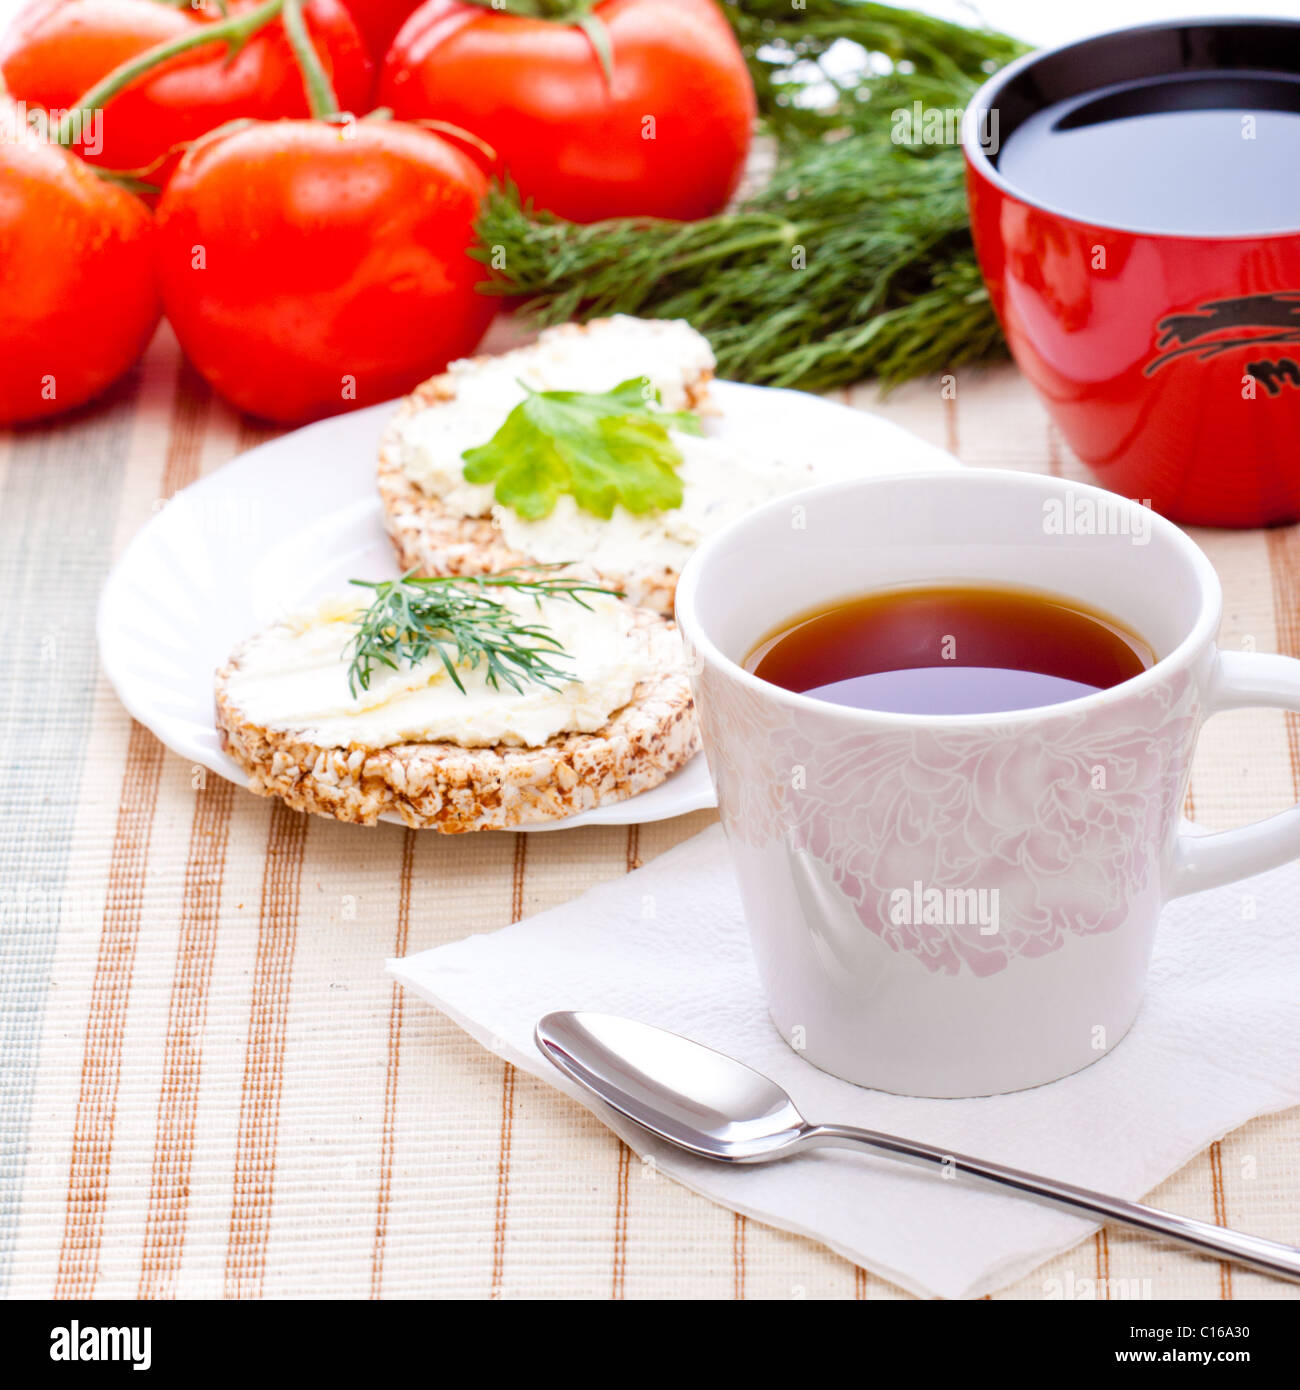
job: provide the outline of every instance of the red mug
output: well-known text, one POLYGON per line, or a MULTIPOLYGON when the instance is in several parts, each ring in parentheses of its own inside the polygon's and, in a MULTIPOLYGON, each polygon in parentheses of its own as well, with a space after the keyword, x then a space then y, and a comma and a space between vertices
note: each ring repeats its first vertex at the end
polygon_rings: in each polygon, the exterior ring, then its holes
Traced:
MULTIPOLYGON (((1239 112, 1224 96, 1238 76, 1279 94, 1273 109, 1300 118, 1300 21, 1215 19, 1177 21, 1109 33, 1022 57, 985 82, 964 114, 963 141, 973 236, 980 266, 1012 354, 1040 395, 1067 442, 1103 485, 1184 524, 1245 527, 1300 520, 1300 215, 1289 228, 1211 234, 1089 220, 1089 209, 1076 207, 1070 215, 1052 204, 1068 200, 1069 164, 1059 161, 1051 202, 1012 182, 997 165, 1019 127, 1046 109, 1101 111, 1114 91, 1136 92, 1140 103, 1171 79, 1186 84, 1177 108, 1239 112)), ((1300 171, 1280 160, 1272 175, 1293 185, 1300 171)), ((1194 165, 1199 153, 1193 143, 1185 155, 1194 165)))

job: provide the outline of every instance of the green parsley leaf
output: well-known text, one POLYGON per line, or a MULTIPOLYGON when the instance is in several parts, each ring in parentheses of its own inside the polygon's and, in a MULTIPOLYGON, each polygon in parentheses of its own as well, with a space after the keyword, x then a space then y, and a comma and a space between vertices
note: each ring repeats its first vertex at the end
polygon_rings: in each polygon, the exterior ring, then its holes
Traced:
POLYGON ((636 514, 681 506, 682 485, 677 473, 682 454, 670 438, 669 429, 698 434, 701 428, 693 413, 653 410, 660 393, 648 388, 644 378, 631 378, 604 395, 570 391, 528 391, 489 442, 464 452, 466 480, 475 484, 495 482, 495 499, 529 521, 549 515, 561 494, 570 493, 581 508, 608 520, 616 503, 636 514))

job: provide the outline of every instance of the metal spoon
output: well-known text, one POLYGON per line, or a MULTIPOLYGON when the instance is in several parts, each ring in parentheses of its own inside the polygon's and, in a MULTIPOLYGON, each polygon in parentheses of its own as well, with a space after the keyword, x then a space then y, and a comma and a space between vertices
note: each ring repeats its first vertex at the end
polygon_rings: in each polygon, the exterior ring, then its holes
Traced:
POLYGON ((806 1121, 785 1091, 773 1081, 739 1061, 671 1032, 618 1016, 588 1012, 554 1012, 542 1017, 534 1033, 540 1050, 564 1073, 584 1086, 606 1104, 660 1138, 701 1157, 730 1162, 751 1163, 772 1161, 819 1146, 854 1148, 915 1165, 969 1176, 1084 1215, 1118 1223, 1300 1283, 1300 1249, 1205 1223, 1004 1166, 868 1130, 806 1121))

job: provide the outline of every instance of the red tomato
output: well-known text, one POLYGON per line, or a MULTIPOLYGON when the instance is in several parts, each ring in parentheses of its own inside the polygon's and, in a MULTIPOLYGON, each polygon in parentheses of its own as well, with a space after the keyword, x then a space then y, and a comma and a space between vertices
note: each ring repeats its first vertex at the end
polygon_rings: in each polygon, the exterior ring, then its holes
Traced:
POLYGON ((365 41, 371 56, 377 64, 382 61, 397 31, 418 6, 420 0, 343 0, 365 41))
MULTIPOLYGON (((232 60, 216 42, 178 56, 113 97, 74 147, 88 161, 116 169, 133 170, 146 168, 173 147, 192 140, 230 119, 307 115, 308 107, 301 74, 278 18, 250 38, 232 60)), ((221 19, 218 10, 201 13, 152 0, 36 0, 22 11, 0 44, 0 73, 12 98, 52 111, 72 110, 91 87, 129 58, 221 19)), ((372 68, 363 41, 340 0, 310 0, 304 9, 308 27, 343 110, 368 110, 372 68)), ((232 14, 254 8, 253 0, 232 0, 232 14)))
POLYGON ((473 288, 485 273, 466 253, 487 180, 468 157, 429 131, 397 123, 367 120, 345 128, 316 121, 281 121, 214 133, 191 147, 162 195, 157 219, 159 275, 166 312, 187 355, 216 391, 244 411, 279 422, 296 423, 388 399, 405 391, 476 346, 496 305, 473 288))
POLYGON ((495 11, 461 0, 427 0, 398 33, 380 76, 379 101, 405 119, 434 118, 463 127, 490 145, 511 177, 537 205, 579 222, 632 214, 691 220, 719 211, 736 188, 747 155, 756 107, 751 80, 732 30, 712 0, 603 0, 591 12, 609 34, 614 79, 608 82, 589 33, 573 25, 495 11))
MULTIPOLYGON (((155 330, 160 311, 152 257, 152 218, 135 196, 106 182, 65 150, 10 131, 0 143, 0 364, 0 424, 32 420, 69 410, 102 392, 135 363, 155 330)), ((0 115, 9 124, 19 118, 8 109, 0 115)))

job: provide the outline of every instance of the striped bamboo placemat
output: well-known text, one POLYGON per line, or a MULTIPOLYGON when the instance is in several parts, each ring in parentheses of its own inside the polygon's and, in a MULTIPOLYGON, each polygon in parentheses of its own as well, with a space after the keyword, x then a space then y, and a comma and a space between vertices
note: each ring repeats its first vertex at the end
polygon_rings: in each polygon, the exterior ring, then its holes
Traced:
MULTIPOLYGON (((163 331, 138 374, 107 403, 59 425, 0 436, 0 710, 0 762, 8 779, 0 805, 0 1290, 12 1297, 263 1296, 901 1297, 899 1291, 804 1240, 746 1222, 655 1176, 582 1109, 476 1047, 450 1023, 400 993, 383 975, 383 959, 501 926, 638 865, 710 823, 711 813, 640 827, 442 838, 385 825, 370 831, 297 815, 184 764, 126 716, 98 671, 92 624, 100 582, 131 534, 175 492, 265 436, 213 400, 163 331)), ((977 466, 994 464, 1083 476, 1010 366, 906 385, 881 404, 870 387, 839 394, 851 404, 877 409, 977 466)), ((1224 1138, 1151 1195, 1160 1205, 1278 1238, 1300 1239, 1300 1110, 1260 1120, 1224 1138)), ((1105 1230, 999 1297, 1291 1297, 1297 1289, 1105 1230)), ((1294 718, 1257 710, 1224 716, 1207 727, 1192 786, 1197 817, 1222 825, 1277 810, 1300 795, 1300 738, 1294 718)), ((1200 535, 1228 590, 1223 642, 1300 654, 1300 530, 1200 535)))

